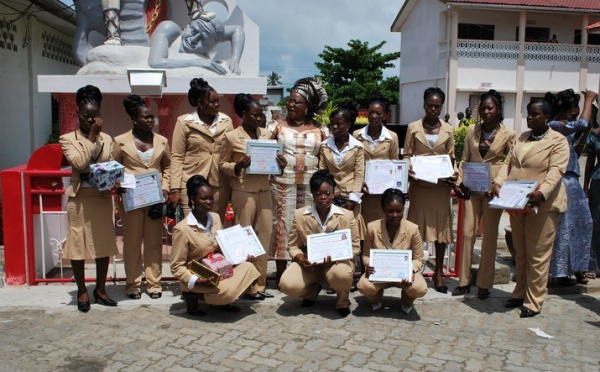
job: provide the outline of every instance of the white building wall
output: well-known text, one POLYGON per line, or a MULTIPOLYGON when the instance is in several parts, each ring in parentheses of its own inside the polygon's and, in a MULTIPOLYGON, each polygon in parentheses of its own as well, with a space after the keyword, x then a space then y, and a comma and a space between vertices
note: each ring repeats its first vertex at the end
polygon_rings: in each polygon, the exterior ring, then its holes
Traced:
POLYGON ((459 58, 459 62, 457 86, 458 90, 477 90, 486 91, 490 89, 509 91, 515 91, 517 62, 516 60, 499 60, 487 61, 482 59, 470 58, 459 58))

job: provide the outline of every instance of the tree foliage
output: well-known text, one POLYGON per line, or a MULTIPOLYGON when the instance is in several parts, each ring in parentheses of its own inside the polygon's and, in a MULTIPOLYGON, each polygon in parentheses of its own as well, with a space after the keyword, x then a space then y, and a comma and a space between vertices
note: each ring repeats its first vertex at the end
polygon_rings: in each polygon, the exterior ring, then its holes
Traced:
POLYGON ((267 85, 270 86, 276 86, 281 85, 281 75, 277 74, 277 73, 273 71, 268 75, 267 76, 267 85))
POLYGON ((336 105, 351 98, 359 104, 361 108, 366 108, 370 97, 376 93, 380 93, 389 99, 391 103, 398 103, 398 95, 399 80, 397 76, 383 79, 383 70, 394 67, 393 61, 397 60, 400 56, 400 52, 382 54, 379 50, 386 44, 385 40, 370 48, 369 42, 363 42, 359 40, 349 40, 347 49, 325 46, 325 50, 318 55, 323 61, 314 63, 320 72, 320 76, 324 83, 331 101, 336 105))

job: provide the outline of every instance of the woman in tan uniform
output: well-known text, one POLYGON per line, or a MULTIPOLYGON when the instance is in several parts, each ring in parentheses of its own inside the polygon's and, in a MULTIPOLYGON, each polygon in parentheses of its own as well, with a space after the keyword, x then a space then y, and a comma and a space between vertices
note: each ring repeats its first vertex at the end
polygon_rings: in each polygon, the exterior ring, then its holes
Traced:
POLYGON ((215 201, 215 210, 223 219, 231 196, 230 177, 218 171, 218 158, 223 137, 226 132, 233 130, 232 118, 223 113, 219 112, 219 100, 218 93, 201 78, 191 79, 188 97, 189 104, 197 108, 195 112, 178 117, 172 140, 171 189, 171 201, 176 205, 181 203, 185 214, 189 213, 187 196, 181 190, 192 175, 200 174, 207 178, 213 189, 215 201))
MULTIPOLYGON (((435 261, 436 265, 433 280, 435 290, 442 293, 447 293, 447 288, 443 280, 443 261, 447 243, 452 243, 451 210, 450 200, 451 194, 451 185, 441 179, 435 184, 415 179, 411 176, 411 181, 408 193, 410 202, 408 220, 418 225, 421 236, 425 242, 435 242, 435 261)), ((445 100, 445 93, 440 88, 427 88, 424 93, 424 106, 425 114, 424 118, 409 124, 405 140, 404 151, 406 157, 425 155, 449 155, 452 160, 454 159, 454 148, 453 127, 449 124, 440 120, 439 116, 445 100)))
POLYGON ((353 279, 354 267, 354 259, 349 259, 332 262, 330 256, 321 263, 310 262, 307 257, 307 235, 350 229, 351 233, 352 247, 354 256, 358 255, 360 251, 359 231, 355 220, 351 212, 333 205, 335 182, 332 175, 323 170, 319 170, 310 178, 310 188, 313 196, 314 204, 296 210, 290 234, 288 250, 293 262, 285 271, 281 277, 280 290, 289 296, 303 298, 302 307, 309 307, 314 305, 321 288, 320 281, 327 281, 329 285, 335 292, 337 296, 336 308, 341 316, 346 318, 350 313, 350 307, 349 294, 353 279))
POLYGON ((174 276, 179 280, 182 293, 189 315, 202 316, 207 314, 198 307, 198 300, 204 300, 207 304, 218 306, 222 311, 237 312, 240 308, 232 304, 260 275, 252 263, 256 258, 248 257, 249 262, 242 263, 234 267, 234 275, 226 279, 221 279, 217 287, 207 282, 213 278, 201 278, 189 271, 192 260, 199 261, 206 256, 220 251, 215 235, 222 227, 220 218, 218 214, 210 212, 213 206, 214 200, 211 187, 203 176, 195 175, 188 180, 186 186, 189 203, 191 211, 186 218, 176 225, 173 231, 173 246, 171 256, 171 270, 174 276))
POLYGON ((522 306, 520 318, 533 317, 539 313, 547 292, 548 273, 556 231, 561 215, 567 209, 567 199, 562 177, 566 171, 569 158, 569 147, 567 139, 561 134, 552 130, 548 125, 552 112, 552 105, 543 99, 528 104, 527 125, 531 130, 521 134, 512 148, 493 184, 493 195, 499 195, 502 186, 506 180, 535 180, 539 182, 537 190, 528 194, 529 200, 526 210, 511 212, 510 219, 516 258, 516 284, 511 297, 504 306, 511 309, 522 306), (535 207, 539 208, 536 213, 531 209, 535 207))
POLYGON ((85 283, 84 263, 86 259, 96 259, 96 287, 93 292, 96 302, 108 306, 117 306, 117 302, 111 299, 106 293, 105 285, 108 269, 110 256, 118 254, 113 222, 113 214, 112 195, 110 191, 99 191, 89 183, 89 165, 111 160, 112 137, 101 132, 103 122, 99 117, 102 98, 101 92, 97 87, 89 85, 78 90, 76 94, 77 114, 79 129, 61 136, 59 140, 64 155, 72 168, 72 174, 70 184, 65 193, 69 198, 67 204, 67 213, 69 221, 69 228, 63 256, 66 259, 70 259, 78 290, 77 295, 78 310, 87 313, 90 309, 89 295, 85 283))
MULTIPOLYGON (((244 227, 252 226, 267 254, 258 257, 255 265, 261 276, 251 288, 251 293, 245 296, 250 299, 261 300, 274 297, 266 291, 267 262, 270 256, 270 249, 273 221, 272 201, 269 182, 269 175, 263 174, 247 174, 246 170, 251 164, 251 158, 246 155, 246 140, 268 140, 270 136, 267 130, 259 127, 262 122, 263 114, 261 105, 250 95, 240 93, 235 97, 234 104, 235 113, 243 119, 241 126, 234 130, 225 134, 221 148, 219 167, 220 171, 231 177, 232 197, 232 202, 235 213, 236 223, 244 227)), ((285 168, 286 162, 282 154, 277 154, 277 163, 281 169, 285 168)))
MULTIPOLYGON (((149 216, 150 207, 126 211, 121 199, 118 204, 119 214, 123 223, 123 249, 126 278, 126 293, 130 299, 141 299, 142 265, 144 269, 148 293, 153 300, 162 297, 162 288, 160 284, 162 273, 162 246, 163 218, 153 218, 149 216)), ((160 179, 164 200, 168 199, 170 168, 170 149, 166 138, 152 131, 154 124, 154 116, 141 97, 136 95, 130 95, 125 98, 123 103, 126 111, 133 121, 133 129, 115 138, 115 143, 113 147, 113 158, 124 166, 126 172, 135 176, 157 171, 160 179)))
MULTIPOLYGON (((471 189, 470 199, 465 202, 465 209, 463 231, 464 236, 460 266, 460 273, 459 286, 452 291, 453 296, 462 295, 470 291, 472 255, 479 223, 483 219, 483 240, 481 250, 481 259, 477 276, 478 298, 482 300, 489 298, 489 290, 493 285, 498 232, 498 226, 502 213, 502 209, 491 209, 488 205, 492 198, 491 190, 486 190, 482 193, 471 189)), ((487 162, 491 164, 491 180, 496 177, 505 158, 509 152, 516 139, 515 132, 502 125, 503 115, 502 96, 493 89, 480 95, 479 111, 481 123, 469 126, 465 139, 458 179, 456 184, 460 185, 463 179, 462 162, 487 162)), ((455 186, 455 194, 463 196, 462 188, 455 186)))
MULTIPOLYGON (((385 118, 389 110, 389 101, 384 97, 380 95, 376 95, 369 101, 368 112, 368 125, 361 129, 354 131, 353 136, 363 145, 365 162, 377 159, 390 159, 395 160, 399 159, 399 141, 396 133, 389 130, 384 126, 385 118)), ((361 205, 361 214, 366 224, 384 217, 380 204, 381 195, 370 194, 367 185, 362 188, 363 195, 361 205)))
POLYGON ((365 295, 371 304, 374 311, 383 307, 383 296, 385 288, 397 287, 402 288, 401 299, 401 310, 407 314, 412 311, 414 300, 423 297, 427 291, 427 285, 424 278, 420 272, 424 264, 422 240, 417 225, 402 218, 404 214, 405 196, 401 191, 396 189, 386 189, 381 198, 381 206, 386 218, 368 223, 362 259, 366 266, 366 272, 362 275, 357 286, 361 294, 365 295), (405 280, 401 282, 377 283, 371 282, 368 277, 375 272, 374 267, 370 266, 370 249, 387 249, 412 250, 413 275, 410 281, 405 280))

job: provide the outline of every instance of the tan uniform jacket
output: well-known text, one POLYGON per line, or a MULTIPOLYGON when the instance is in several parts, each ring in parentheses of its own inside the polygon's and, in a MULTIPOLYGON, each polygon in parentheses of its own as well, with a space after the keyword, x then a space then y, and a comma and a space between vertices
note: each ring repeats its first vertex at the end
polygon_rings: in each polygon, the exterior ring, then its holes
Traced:
POLYGON ((116 137, 112 153, 113 158, 124 166, 127 172, 135 175, 139 175, 158 170, 162 189, 168 192, 170 189, 170 167, 171 161, 170 150, 167 138, 155 133, 153 135, 153 154, 151 159, 147 164, 141 159, 134 142, 132 131, 129 131, 116 137))
POLYGON ((326 142, 322 142, 319 158, 319 169, 325 169, 334 176, 336 182, 335 195, 347 199, 350 193, 361 193, 362 186, 364 181, 365 175, 364 148, 356 146, 345 153, 343 161, 338 165, 335 161, 333 151, 327 146, 326 142))
POLYGON ((417 225, 405 219, 402 218, 400 226, 392 242, 390 242, 390 238, 387 230, 385 218, 372 222, 367 225, 367 230, 365 238, 362 258, 364 265, 369 265, 370 261, 370 249, 387 249, 408 250, 412 250, 412 264, 414 273, 420 272, 424 264, 423 248, 422 239, 417 225))
POLYGON ((390 159, 395 160, 399 159, 399 142, 397 134, 389 130, 388 131, 393 140, 387 139, 381 142, 377 143, 374 149, 372 149, 368 141, 361 136, 362 129, 354 131, 353 136, 359 141, 363 144, 365 154, 364 155, 365 161, 376 159, 390 159))
MULTIPOLYGON (((502 124, 496 133, 494 141, 484 157, 482 159, 479 149, 479 144, 481 139, 482 131, 481 124, 473 125, 468 128, 464 142, 463 153, 462 152, 461 162, 487 162, 491 163, 491 178, 493 181, 498 174, 505 158, 516 141, 516 133, 502 124)), ((459 185, 463 180, 462 167, 459 167, 459 175, 456 184, 459 185)))
POLYGON ((223 137, 226 132, 233 130, 232 120, 226 115, 219 112, 220 119, 217 124, 217 132, 213 135, 207 127, 192 120, 186 120, 189 114, 184 115, 179 117, 175 126, 172 139, 171 166, 171 189, 185 189, 187 180, 192 176, 196 174, 200 174, 207 178, 210 185, 216 187, 229 187, 229 178, 218 171, 218 158, 220 150, 220 146, 223 137))
POLYGON ((95 143, 90 142, 81 131, 78 129, 74 131, 60 136, 59 141, 62 150, 67 160, 72 167, 72 172, 70 184, 65 193, 68 197, 75 197, 81 184, 80 173, 89 172, 89 168, 90 164, 105 162, 112 160, 111 154, 113 143, 113 139, 107 134, 101 132, 95 143))
MULTIPOLYGON (((234 168, 236 163, 240 161, 246 154, 246 140, 251 140, 241 125, 236 129, 225 134, 223 141, 220 147, 219 166, 220 171, 231 178, 231 188, 235 190, 250 192, 256 192, 262 190, 270 190, 269 181, 269 175, 246 174, 246 169, 241 170, 240 175, 236 176, 234 168)), ((271 137, 267 129, 258 128, 257 133, 259 140, 267 140, 271 137)))
POLYGON ((539 190, 543 194, 545 201, 539 206, 538 213, 551 211, 562 212, 566 211, 567 203, 567 197, 562 177, 565 172, 569 159, 569 146, 565 136, 548 128, 548 133, 541 139, 535 143, 521 161, 519 155, 524 144, 530 136, 531 131, 522 133, 506 158, 494 182, 501 185, 507 180, 537 180, 539 184, 539 190))
MULTIPOLYGON (((292 258, 301 253, 307 256, 306 250, 307 244, 307 236, 313 234, 321 233, 319 223, 312 214, 303 214, 310 206, 301 208, 297 209, 294 213, 294 217, 288 243, 288 252, 292 258)), ((360 255, 360 238, 358 226, 352 213, 345 209, 339 208, 344 214, 333 214, 326 226, 325 232, 331 232, 346 229, 350 229, 354 256, 360 255)))

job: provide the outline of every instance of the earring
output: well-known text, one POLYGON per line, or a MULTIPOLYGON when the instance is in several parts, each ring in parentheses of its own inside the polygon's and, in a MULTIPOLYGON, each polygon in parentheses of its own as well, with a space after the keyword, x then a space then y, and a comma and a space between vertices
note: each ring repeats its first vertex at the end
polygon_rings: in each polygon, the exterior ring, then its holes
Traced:
POLYGON ((308 113, 308 109, 305 109, 305 113, 304 111, 305 117, 308 113))

